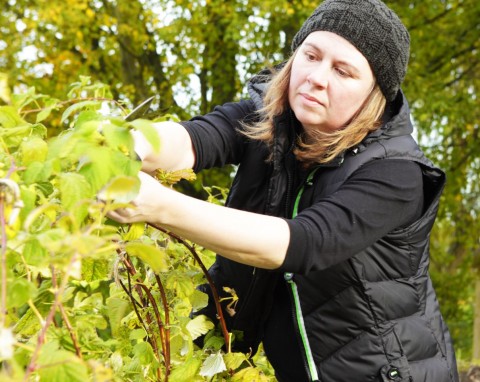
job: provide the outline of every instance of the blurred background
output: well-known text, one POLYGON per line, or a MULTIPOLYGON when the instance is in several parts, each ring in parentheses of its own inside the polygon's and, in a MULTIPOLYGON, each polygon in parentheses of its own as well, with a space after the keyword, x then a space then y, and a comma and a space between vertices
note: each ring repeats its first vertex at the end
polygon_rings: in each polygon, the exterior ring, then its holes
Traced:
MULTIPOLYGON (((246 81, 262 68, 282 61, 289 56, 291 40, 303 21, 321 1, 290 0, 66 0, 53 2, 45 0, 2 0, 0 16, 0 104, 7 102, 6 93, 33 91, 62 99, 66 96, 70 85, 83 76, 108 84, 115 98, 131 107, 153 95, 157 95, 154 107, 158 115, 172 114, 184 119, 209 111, 216 105, 246 97, 246 81)), ((447 183, 431 242, 431 272, 442 310, 452 334, 461 371, 480 363, 480 142, 479 132, 480 110, 480 2, 476 0, 400 0, 386 2, 401 18, 411 33, 411 54, 408 73, 403 89, 410 103, 417 138, 428 157, 447 172, 447 183)), ((205 198, 202 183, 228 188, 232 168, 203 173, 196 184, 184 185, 186 192, 205 198)), ((63 128, 58 120, 50 120, 49 135, 56 135, 63 128)))

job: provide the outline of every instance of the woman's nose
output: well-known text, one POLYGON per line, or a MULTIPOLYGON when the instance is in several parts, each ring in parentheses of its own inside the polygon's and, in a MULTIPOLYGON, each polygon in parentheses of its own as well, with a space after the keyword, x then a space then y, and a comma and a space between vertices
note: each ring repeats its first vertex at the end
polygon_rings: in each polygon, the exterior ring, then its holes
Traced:
POLYGON ((324 88, 328 87, 330 71, 327 65, 323 62, 311 69, 313 70, 308 74, 307 79, 308 82, 317 87, 321 87, 324 88))

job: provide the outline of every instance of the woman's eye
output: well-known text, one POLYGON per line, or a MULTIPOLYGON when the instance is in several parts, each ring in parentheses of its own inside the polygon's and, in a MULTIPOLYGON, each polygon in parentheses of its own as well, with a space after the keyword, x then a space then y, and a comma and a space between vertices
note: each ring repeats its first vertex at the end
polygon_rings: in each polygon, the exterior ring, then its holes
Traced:
POLYGON ((312 54, 307 52, 306 54, 305 52, 306 57, 308 61, 314 61, 316 60, 316 56, 312 54))
POLYGON ((344 77, 349 77, 350 75, 347 71, 341 68, 336 68, 337 73, 341 76, 344 77))

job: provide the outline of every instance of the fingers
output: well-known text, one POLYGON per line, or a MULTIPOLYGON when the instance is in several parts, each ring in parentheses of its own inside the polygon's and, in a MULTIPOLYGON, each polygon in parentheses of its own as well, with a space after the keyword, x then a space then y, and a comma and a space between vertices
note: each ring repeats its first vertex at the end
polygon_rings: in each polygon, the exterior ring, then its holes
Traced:
POLYGON ((110 211, 106 214, 109 218, 123 224, 132 223, 136 222, 141 221, 136 215, 135 210, 131 208, 119 208, 114 210, 110 211))

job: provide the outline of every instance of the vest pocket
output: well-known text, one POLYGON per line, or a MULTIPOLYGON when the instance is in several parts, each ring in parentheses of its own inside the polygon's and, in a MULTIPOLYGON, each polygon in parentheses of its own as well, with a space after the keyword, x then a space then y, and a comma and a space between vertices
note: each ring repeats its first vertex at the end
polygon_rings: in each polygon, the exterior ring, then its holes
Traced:
POLYGON ((381 381, 386 382, 412 382, 410 366, 408 361, 404 353, 403 347, 395 330, 395 323, 382 333, 382 338, 385 354, 389 363, 382 366, 380 370, 381 381))

